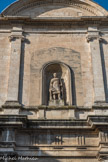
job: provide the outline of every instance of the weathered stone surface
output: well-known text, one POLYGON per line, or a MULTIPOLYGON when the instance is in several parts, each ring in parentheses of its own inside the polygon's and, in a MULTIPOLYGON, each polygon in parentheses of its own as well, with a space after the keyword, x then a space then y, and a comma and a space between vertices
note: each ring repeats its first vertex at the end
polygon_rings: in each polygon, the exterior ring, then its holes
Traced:
POLYGON ((8 159, 1 159, 3 157, 11 157, 10 162, 14 157, 17 162, 30 161, 35 161, 31 159, 35 157, 37 162, 89 162, 108 161, 108 90, 107 86, 108 70, 107 56, 108 46, 107 47, 108 39, 108 12, 97 4, 89 0, 66 1, 64 0, 45 1, 41 0, 19 0, 5 10, 0 17, 0 106, 0 160, 5 161, 9 161, 8 159), (54 73, 56 73, 55 82, 52 83, 54 73), (26 160, 22 158, 29 158, 26 160))

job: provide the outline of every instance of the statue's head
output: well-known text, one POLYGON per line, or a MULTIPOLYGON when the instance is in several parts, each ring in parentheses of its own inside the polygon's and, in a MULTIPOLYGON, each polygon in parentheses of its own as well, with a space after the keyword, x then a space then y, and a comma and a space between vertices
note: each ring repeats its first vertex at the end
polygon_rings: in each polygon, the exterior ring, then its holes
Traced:
POLYGON ((57 76, 57 73, 53 73, 54 78, 58 77, 57 76))

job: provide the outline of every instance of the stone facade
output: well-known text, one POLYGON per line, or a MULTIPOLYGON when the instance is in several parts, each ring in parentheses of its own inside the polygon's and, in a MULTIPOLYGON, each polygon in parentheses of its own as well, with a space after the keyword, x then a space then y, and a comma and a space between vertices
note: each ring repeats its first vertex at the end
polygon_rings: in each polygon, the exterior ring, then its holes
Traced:
POLYGON ((4 10, 0 16, 0 100, 0 161, 14 161, 18 162, 22 161, 53 162, 96 162, 100 161, 104 162, 108 162, 108 92, 107 88, 108 82, 108 53, 108 12, 100 6, 90 0, 59 0, 45 0, 19 0, 4 10), (57 74, 54 82, 54 74, 57 74))

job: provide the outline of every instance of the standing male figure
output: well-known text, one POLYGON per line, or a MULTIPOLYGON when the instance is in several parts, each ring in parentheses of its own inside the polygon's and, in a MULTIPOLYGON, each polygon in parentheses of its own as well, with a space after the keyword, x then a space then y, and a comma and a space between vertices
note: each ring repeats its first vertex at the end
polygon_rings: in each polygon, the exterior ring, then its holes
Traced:
POLYGON ((62 84, 61 80, 58 78, 56 73, 53 74, 54 78, 51 79, 50 84, 49 93, 50 91, 50 100, 61 100, 62 92, 63 85, 62 84))

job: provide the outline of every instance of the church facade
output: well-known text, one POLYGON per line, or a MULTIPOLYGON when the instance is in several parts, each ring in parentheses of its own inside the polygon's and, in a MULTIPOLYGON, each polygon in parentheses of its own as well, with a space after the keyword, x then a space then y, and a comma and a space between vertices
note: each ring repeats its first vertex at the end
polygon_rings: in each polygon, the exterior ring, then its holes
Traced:
POLYGON ((0 161, 11 162, 13 161, 20 162, 26 161, 31 162, 35 161, 40 162, 100 162, 108 162, 108 12, 96 3, 90 0, 18 0, 3 11, 0 17, 0 161))

